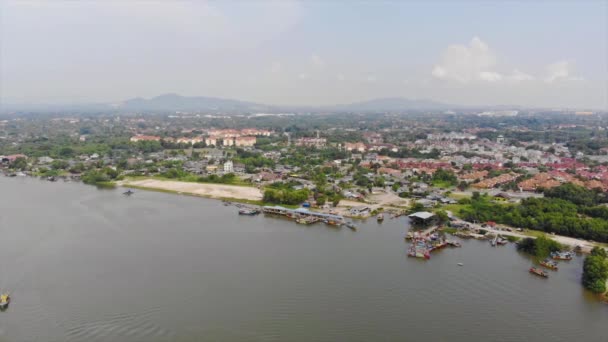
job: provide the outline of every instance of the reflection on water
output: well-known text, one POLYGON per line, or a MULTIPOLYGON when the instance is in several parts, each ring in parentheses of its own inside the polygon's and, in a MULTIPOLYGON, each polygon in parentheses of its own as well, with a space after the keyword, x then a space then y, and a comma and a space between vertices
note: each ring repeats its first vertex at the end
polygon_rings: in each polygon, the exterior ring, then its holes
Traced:
POLYGON ((123 189, 102 190, 74 183, 46 182, 30 179, 0 178, 0 231, 3 243, 0 252, 0 289, 12 292, 14 301, 9 309, 0 313, 0 341, 192 341, 209 340, 232 341, 359 341, 424 339, 430 341, 606 341, 605 325, 608 320, 608 307, 584 291, 580 285, 582 258, 560 263, 560 270, 543 280, 526 272, 532 261, 516 251, 512 245, 493 249, 487 242, 463 241, 463 248, 440 250, 428 262, 406 257, 406 219, 360 222, 358 232, 317 224, 305 226, 277 218, 238 216, 234 207, 224 207, 219 201, 142 191, 130 196, 122 196, 123 189))

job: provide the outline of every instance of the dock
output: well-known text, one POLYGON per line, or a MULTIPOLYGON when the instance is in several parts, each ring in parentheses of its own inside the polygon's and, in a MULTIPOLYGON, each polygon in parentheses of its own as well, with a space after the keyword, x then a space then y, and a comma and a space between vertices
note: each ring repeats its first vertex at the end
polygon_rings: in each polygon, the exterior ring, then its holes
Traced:
POLYGON ((290 209, 279 206, 265 206, 261 209, 263 213, 268 215, 283 216, 294 220, 298 223, 305 224, 310 224, 318 222, 323 222, 329 225, 340 226, 345 223, 344 217, 340 215, 322 213, 309 210, 305 208, 290 209))

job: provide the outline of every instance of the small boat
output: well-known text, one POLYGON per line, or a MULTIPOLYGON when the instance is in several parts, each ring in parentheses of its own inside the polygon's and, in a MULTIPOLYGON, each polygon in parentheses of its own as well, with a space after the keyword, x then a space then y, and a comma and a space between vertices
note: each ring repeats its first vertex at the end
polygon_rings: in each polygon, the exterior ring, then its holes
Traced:
POLYGON ((382 222, 384 219, 384 215, 385 214, 381 213, 377 215, 377 220, 378 222, 382 222))
POLYGON ((461 247, 463 246, 459 243, 461 242, 449 240, 445 242, 448 243, 446 244, 452 247, 461 247))
POLYGON ((497 238, 493 238, 495 239, 490 240, 490 242, 493 247, 497 246, 497 238))
POLYGON ((351 222, 347 222, 346 221, 345 226, 354 231, 358 230, 356 229, 358 228, 354 225, 355 224, 351 222))
POLYGON ((498 236, 496 243, 499 245, 506 245, 508 242, 508 240, 504 238, 501 235, 499 238, 498 236))
POLYGON ((531 267, 529 270, 530 273, 546 278, 548 277, 548 274, 544 271, 541 269, 535 267, 531 267))
POLYGON ((238 212, 240 216, 241 215, 247 215, 251 216, 256 215, 260 213, 259 210, 255 209, 247 208, 240 208, 238 212))
POLYGON ((459 263, 456 265, 460 266, 463 266, 463 263, 459 263))
POLYGON ((329 225, 335 226, 339 226, 343 224, 342 223, 340 220, 337 220, 327 219, 323 222, 329 225))
POLYGON ((129 190, 123 193, 123 195, 130 196, 134 194, 134 190, 133 192, 130 188, 129 190))
POLYGON ((551 258, 555 260, 572 260, 574 252, 555 252, 551 254, 551 258))
POLYGON ((541 267, 542 266, 548 268, 552 270, 558 270, 558 266, 557 263, 548 259, 546 259, 540 262, 541 267))
POLYGON ((8 293, 2 293, 4 294, 0 295, 0 309, 6 309, 8 306, 10 302, 10 297, 8 293))

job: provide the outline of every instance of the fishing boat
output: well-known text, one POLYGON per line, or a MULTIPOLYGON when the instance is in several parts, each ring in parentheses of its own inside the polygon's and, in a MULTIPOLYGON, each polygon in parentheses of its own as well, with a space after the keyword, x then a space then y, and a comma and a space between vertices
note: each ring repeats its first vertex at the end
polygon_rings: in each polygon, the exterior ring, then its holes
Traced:
POLYGON ((238 212, 240 216, 241 215, 247 215, 251 216, 256 215, 260 213, 259 210, 250 208, 240 208, 238 212))
POLYGON ((2 293, 4 294, 0 295, 0 309, 6 309, 8 306, 10 302, 10 297, 8 293, 2 293))
POLYGON ((446 242, 449 246, 454 247, 462 247, 461 243, 457 241, 447 240, 446 242))
POLYGON ((546 278, 548 277, 548 274, 544 271, 541 269, 535 267, 531 267, 529 270, 530 273, 546 278))
POLYGON ((555 260, 572 260, 573 256, 574 253, 570 252, 555 252, 551 254, 551 258, 555 260))
POLYGON ((339 220, 327 219, 323 222, 329 225, 336 226, 340 226, 344 223, 343 222, 339 220))
POLYGON ((354 225, 355 224, 351 222, 347 222, 346 221, 345 226, 354 231, 358 230, 356 229, 358 228, 354 225))
POLYGON ((558 270, 558 266, 557 263, 548 259, 546 259, 540 262, 541 267, 542 266, 548 268, 552 270, 558 270))
POLYGON ((490 242, 493 247, 497 246, 497 237, 493 238, 495 239, 490 240, 490 242))
POLYGON ((377 215, 377 220, 378 222, 382 222, 384 219, 384 215, 385 214, 381 213, 377 215))
POLYGON ((463 266, 463 263, 459 263, 456 265, 460 266, 463 266))
POLYGON ((124 192, 123 195, 130 196, 134 194, 134 193, 135 192, 130 189, 127 190, 129 191, 124 192))
POLYGON ((431 249, 427 246, 426 241, 423 240, 425 239, 415 239, 412 243, 412 244, 408 250, 408 256, 413 257, 426 259, 430 259, 430 251, 431 249))
POLYGON ((496 243, 499 245, 506 245, 508 242, 509 241, 501 236, 500 235, 497 239, 496 243))
POLYGON ((312 216, 302 216, 297 218, 296 219, 296 223, 303 224, 311 224, 319 221, 320 220, 316 217, 312 216))

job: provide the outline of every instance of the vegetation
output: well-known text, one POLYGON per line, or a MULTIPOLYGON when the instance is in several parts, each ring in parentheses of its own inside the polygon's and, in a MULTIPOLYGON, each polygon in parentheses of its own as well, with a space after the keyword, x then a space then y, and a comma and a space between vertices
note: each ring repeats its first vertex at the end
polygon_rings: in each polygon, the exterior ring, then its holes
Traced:
POLYGON ((439 169, 433 174, 431 179, 434 185, 439 186, 445 187, 454 186, 458 184, 458 180, 456 176, 452 170, 439 169))
POLYGON ((518 242, 517 247, 518 250, 535 256, 540 259, 548 257, 552 252, 556 252, 562 250, 563 246, 557 242, 542 236, 535 239, 531 238, 526 238, 518 242))
POLYGON ((293 189, 292 184, 279 182, 273 184, 269 187, 265 189, 263 196, 263 201, 268 203, 279 204, 284 204, 293 205, 300 204, 306 201, 310 194, 308 189, 293 189))
POLYGON ((608 279, 608 254, 605 249, 595 246, 590 255, 585 258, 583 269, 582 282, 584 287, 595 293, 599 293, 601 294, 606 292, 606 283, 608 279))
MULTIPOLYGON (((467 200, 459 203, 465 204, 458 213, 464 220, 482 222, 493 221, 513 226, 538 230, 579 238, 604 242, 608 242, 608 222, 606 218, 608 214, 608 210, 597 207, 589 207, 582 205, 578 205, 568 200, 553 197, 524 199, 519 205, 500 204, 494 203, 487 196, 474 193, 469 204, 467 200)), ((595 200, 589 200, 595 196, 593 191, 583 189, 586 193, 582 196, 563 196, 581 203, 599 203, 595 200)), ((557 189, 566 186, 564 185, 555 189, 554 194, 566 192, 562 189, 557 189)), ((576 194, 580 193, 580 189, 576 189, 576 194)))
POLYGON ((118 171, 108 167, 102 169, 98 169, 90 170, 84 173, 81 178, 84 183, 87 184, 101 186, 106 186, 110 185, 112 181, 119 179, 120 175, 118 171))

